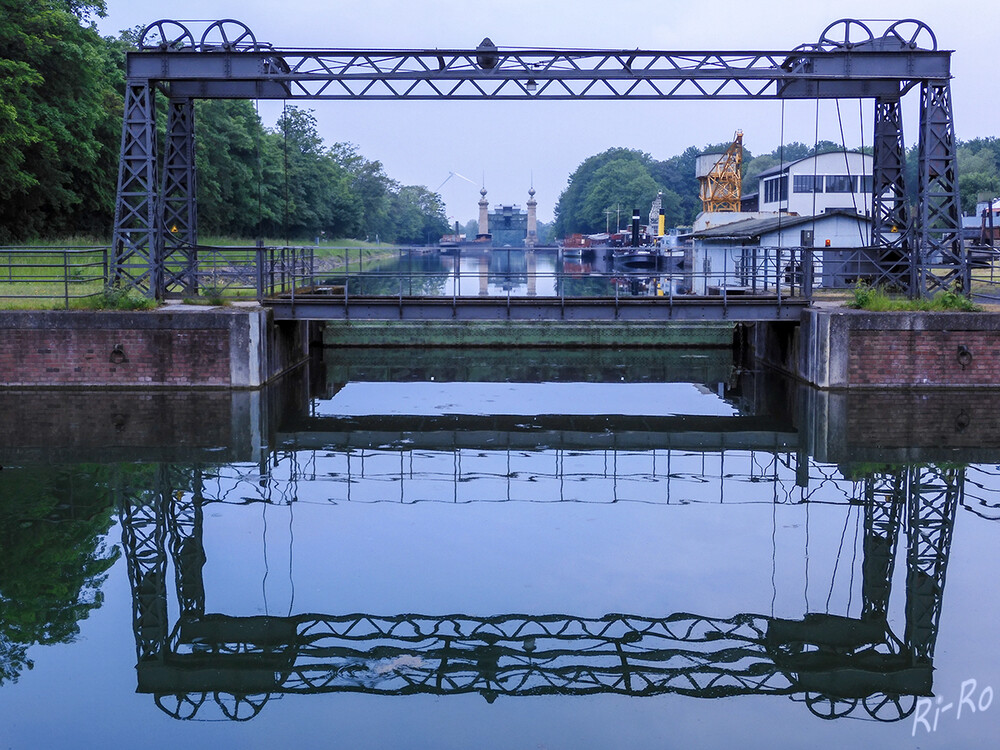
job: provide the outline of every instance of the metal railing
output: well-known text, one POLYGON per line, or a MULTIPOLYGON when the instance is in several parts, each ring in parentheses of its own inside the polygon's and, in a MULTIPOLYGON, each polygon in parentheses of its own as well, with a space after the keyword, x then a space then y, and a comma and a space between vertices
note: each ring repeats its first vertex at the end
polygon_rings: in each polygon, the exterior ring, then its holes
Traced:
POLYGON ((480 297, 507 298, 523 297, 594 298, 715 296, 725 299, 731 296, 763 295, 780 298, 806 298, 812 293, 813 263, 808 251, 801 248, 756 248, 742 259, 733 259, 728 252, 719 254, 715 268, 683 267, 676 258, 639 253, 618 252, 605 268, 560 255, 546 266, 535 259, 546 252, 550 258, 558 252, 553 248, 527 252, 520 248, 462 249, 443 252, 435 248, 387 248, 389 255, 366 261, 360 251, 353 257, 349 250, 334 260, 312 257, 312 264, 272 260, 268 273, 283 280, 284 291, 276 291, 277 285, 269 285, 264 294, 405 298, 421 297, 456 298, 480 297))
POLYGON ((269 296, 295 292, 295 285, 310 284, 316 263, 314 247, 260 246, 193 246, 185 249, 192 262, 183 293, 232 298, 253 298, 260 301, 269 296))
MULTIPOLYGON (((630 255, 628 248, 616 249, 606 263, 588 262, 553 247, 528 252, 519 248, 475 248, 441 249, 436 247, 320 248, 313 246, 217 246, 197 245, 172 254, 166 264, 173 278, 182 281, 166 291, 171 295, 257 299, 305 296, 409 298, 420 297, 468 298, 473 297, 511 298, 532 296, 564 299, 665 297, 671 302, 688 297, 720 297, 724 306, 731 297, 764 296, 778 299, 811 299, 816 288, 849 289, 862 282, 876 287, 890 277, 882 248, 722 247, 687 248, 683 262, 668 254, 655 257, 642 248, 630 255)), ((0 301, 27 306, 46 303, 70 307, 73 301, 101 295, 109 281, 110 247, 38 247, 0 247, 0 301)), ((972 248, 969 255, 973 268, 971 292, 978 298, 1000 301, 1000 273, 994 248, 972 248)), ((595 255, 609 250, 597 247, 595 255)))
POLYGON ((104 291, 107 279, 110 247, 84 247, 19 246, 15 247, 0 247, 0 302, 13 306, 32 306, 46 304, 59 304, 68 309, 72 302, 98 296, 104 291))

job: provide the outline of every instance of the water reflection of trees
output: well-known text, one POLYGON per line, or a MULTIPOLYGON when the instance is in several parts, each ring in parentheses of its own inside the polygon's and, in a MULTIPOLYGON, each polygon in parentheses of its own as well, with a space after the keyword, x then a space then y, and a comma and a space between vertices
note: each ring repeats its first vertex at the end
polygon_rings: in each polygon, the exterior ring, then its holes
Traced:
POLYGON ((32 646, 70 642, 79 634, 79 622, 102 605, 103 597, 100 589, 111 567, 120 555, 120 550, 108 544, 105 538, 113 522, 112 504, 108 488, 109 468, 83 467, 59 467, 43 473, 35 469, 4 468, 0 473, 0 682, 16 682, 23 671, 34 666, 27 653, 32 646))

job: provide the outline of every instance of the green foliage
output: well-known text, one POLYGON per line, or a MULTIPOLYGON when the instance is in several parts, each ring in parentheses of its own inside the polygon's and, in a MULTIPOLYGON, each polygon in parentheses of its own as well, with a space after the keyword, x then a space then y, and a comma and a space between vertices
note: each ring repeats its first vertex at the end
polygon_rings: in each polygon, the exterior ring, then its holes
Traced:
POLYGON ((992 198, 1000 194, 1000 141, 997 137, 974 140, 960 144, 957 150, 957 164, 961 204, 964 211, 970 213, 974 211, 978 200, 992 198))
POLYGON ((848 303, 848 307, 876 312, 899 311, 914 311, 937 312, 947 311, 976 312, 982 311, 982 308, 963 295, 952 291, 942 292, 930 298, 910 299, 893 297, 882 288, 859 283, 852 291, 852 298, 848 303))
POLYGON ((556 234, 561 237, 572 232, 591 233, 604 232, 610 218, 616 223, 621 215, 626 225, 631 219, 632 209, 639 208, 641 214, 647 214, 659 187, 648 171, 652 160, 647 153, 615 147, 585 160, 570 177, 566 188, 561 195, 556 207, 556 234))
POLYGON ((402 186, 387 176, 380 162, 364 159, 351 144, 324 145, 313 112, 287 106, 273 131, 264 128, 250 102, 208 101, 197 104, 199 195, 199 223, 204 233, 245 237, 269 236, 312 241, 317 237, 366 237, 374 241, 420 243, 435 241, 448 230, 442 197, 421 186, 402 186))
POLYGON ((137 291, 114 286, 108 286, 99 294, 86 300, 86 307, 90 309, 103 310, 118 310, 122 311, 149 310, 157 307, 157 302, 153 299, 143 296, 137 291))
POLYGON ((104 3, 67 0, 5 0, 0 18, 0 243, 42 234, 50 236, 69 231, 101 231, 111 224, 122 112, 123 58, 118 42, 102 39, 93 27, 80 22, 104 12, 104 3))

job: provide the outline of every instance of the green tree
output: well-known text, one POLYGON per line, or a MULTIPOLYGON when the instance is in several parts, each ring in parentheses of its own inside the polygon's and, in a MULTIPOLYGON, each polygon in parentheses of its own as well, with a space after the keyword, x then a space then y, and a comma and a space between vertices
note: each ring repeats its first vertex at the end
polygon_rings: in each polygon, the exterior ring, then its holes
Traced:
POLYGON ((583 201, 581 217, 577 225, 582 233, 595 233, 604 231, 607 225, 607 211, 616 210, 619 205, 626 209, 627 217, 630 222, 633 209, 638 208, 642 217, 642 224, 646 224, 649 207, 656 198, 659 187, 650 175, 646 165, 634 160, 616 159, 606 163, 596 170, 590 183, 589 190, 583 201))
POLYGON ((437 242, 443 234, 450 232, 441 196, 421 186, 403 186, 392 197, 393 213, 395 217, 395 225, 393 229, 393 241, 397 242, 419 244, 437 242))
POLYGON ((556 218, 555 225, 556 235, 561 237, 573 232, 590 233, 603 231, 606 225, 605 210, 616 209, 618 203, 624 201, 623 211, 630 212, 633 207, 627 204, 632 198, 632 193, 625 194, 621 199, 613 200, 607 190, 607 183, 601 186, 604 193, 602 201, 588 200, 596 182, 603 176, 598 174, 602 167, 612 162, 620 162, 613 170, 619 173, 630 165, 636 170, 641 170, 645 177, 650 177, 647 166, 651 161, 649 156, 643 152, 622 148, 613 148, 584 160, 569 178, 567 186, 561 194, 555 209, 556 218))
POLYGON ((122 106, 123 59, 119 43, 101 38, 87 19, 105 12, 105 2, 84 2, 80 0, 3 0, 0 4, 0 193, 0 242, 81 230, 107 232, 114 207, 114 195, 122 106))
POLYGON ((966 213, 973 213, 980 198, 988 199, 1000 195, 1000 139, 994 138, 972 140, 964 143, 957 148, 957 163, 961 205, 966 213))
POLYGON ((251 103, 247 101, 214 100, 196 102, 196 158, 198 173, 198 217, 200 232, 207 234, 225 234, 243 237, 253 237, 260 233, 263 222, 276 223, 282 218, 275 212, 276 186, 270 184, 265 192, 263 181, 262 152, 265 135, 260 121, 251 103))

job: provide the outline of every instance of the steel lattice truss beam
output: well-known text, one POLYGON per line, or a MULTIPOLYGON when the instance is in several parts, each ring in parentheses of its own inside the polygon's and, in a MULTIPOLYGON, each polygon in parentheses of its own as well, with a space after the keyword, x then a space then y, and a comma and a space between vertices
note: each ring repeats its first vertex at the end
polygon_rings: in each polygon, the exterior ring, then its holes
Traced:
POLYGON ((373 50, 341 49, 320 50, 280 49, 259 42, 245 25, 228 19, 211 24, 197 43, 190 29, 176 21, 160 20, 143 30, 139 50, 128 54, 126 99, 115 227, 113 279, 159 297, 169 291, 191 292, 198 258, 189 247, 197 242, 193 148, 194 124, 191 100, 227 98, 330 100, 690 100, 876 98, 875 241, 883 249, 888 280, 917 294, 942 288, 968 288, 968 270, 961 244, 953 119, 949 85, 951 52, 938 50, 934 35, 924 23, 909 19, 891 24, 877 37, 866 24, 848 18, 831 24, 815 42, 784 51, 697 52, 499 48, 487 39, 474 49, 373 50), (908 224, 904 205, 902 125, 897 102, 907 91, 921 87, 920 202, 916 227, 908 224), (171 100, 171 121, 163 187, 158 186, 153 101, 156 90, 163 90, 171 100), (166 239, 177 226, 175 241, 166 239))
POLYGON ((194 57, 163 52, 141 52, 129 56, 128 77, 169 82, 172 97, 338 100, 364 99, 455 100, 605 100, 839 98, 864 95, 898 96, 926 76, 947 78, 948 52, 872 49, 849 60, 843 51, 669 52, 665 51, 493 49, 488 50, 304 50, 284 49, 232 52, 204 52, 194 57))

